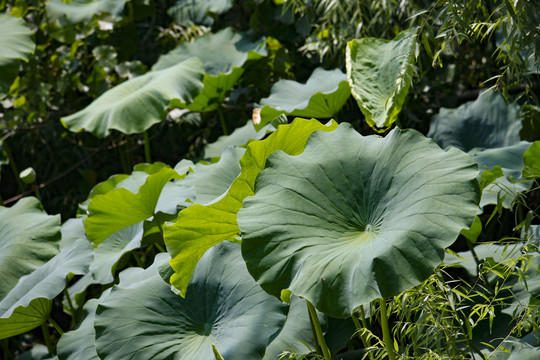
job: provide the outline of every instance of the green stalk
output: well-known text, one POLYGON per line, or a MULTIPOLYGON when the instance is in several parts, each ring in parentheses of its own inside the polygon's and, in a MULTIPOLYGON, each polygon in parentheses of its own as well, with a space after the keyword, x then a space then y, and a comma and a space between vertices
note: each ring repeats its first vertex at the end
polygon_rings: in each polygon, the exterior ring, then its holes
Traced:
POLYGON ((50 315, 47 318, 47 319, 49 322, 56 330, 60 335, 63 335, 64 333, 63 329, 54 321, 50 315))
POLYGON ((224 360, 223 356, 220 354, 216 346, 212 342, 212 347, 215 358, 215 360, 224 360))
POLYGON ((51 341, 50 332, 49 332, 47 323, 43 323, 42 325, 41 323, 41 327, 43 335, 49 354, 53 354, 53 346, 51 341))
POLYGON ((307 304, 310 317, 312 321, 315 331, 315 335, 323 353, 324 360, 331 360, 331 356, 330 351, 326 345, 321 326, 315 308, 311 302, 306 299, 307 304))
POLYGON ((226 124, 224 117, 223 112, 221 107, 220 106, 217 110, 219 117, 222 129, 224 135, 228 135, 228 132, 226 124))
POLYGON ((64 296, 66 297, 67 301, 72 317, 72 323, 74 329, 77 325, 75 318, 76 312, 75 307, 74 309, 73 303, 69 295, 67 287, 65 287, 63 293, 64 291, 64 296))
MULTIPOLYGON (((362 323, 361 325, 357 317, 353 314, 352 318, 356 328, 359 330, 366 329, 367 331, 367 324, 365 318, 365 314, 363 306, 361 306, 359 310, 359 313, 361 317, 361 321, 362 323)), ((371 346, 370 345, 370 344, 367 337, 366 337, 364 332, 363 332, 359 335, 363 344, 366 349, 371 346)), ((372 353, 368 353, 369 359, 374 360, 374 357, 372 353)))
POLYGON ((144 130, 143 134, 144 142, 145 160, 147 163, 151 163, 151 154, 149 140, 148 132, 144 130))
POLYGON ((387 351, 389 360, 394 360, 396 359, 393 346, 394 342, 389 329, 388 319, 387 314, 386 302, 383 298, 379 299, 381 318, 381 325, 383 333, 383 340, 385 347, 387 351))

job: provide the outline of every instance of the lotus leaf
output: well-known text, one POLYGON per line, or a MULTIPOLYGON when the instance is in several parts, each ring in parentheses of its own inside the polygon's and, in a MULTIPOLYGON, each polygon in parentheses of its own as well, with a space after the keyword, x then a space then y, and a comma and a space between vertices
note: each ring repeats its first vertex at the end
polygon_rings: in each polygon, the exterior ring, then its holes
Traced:
POLYGON ((164 227, 164 241, 172 258, 171 265, 175 272, 171 279, 171 284, 179 290, 184 297, 187 286, 198 261, 207 249, 225 240, 235 238, 240 231, 237 224, 236 215, 242 204, 244 198, 253 194, 256 175, 265 167, 266 158, 274 151, 280 150, 293 155, 302 152, 308 137, 316 130, 332 131, 338 125, 334 122, 328 126, 322 124, 317 121, 302 119, 297 119, 290 125, 282 125, 265 140, 255 141, 249 144, 245 154, 240 160, 241 172, 222 199, 208 206, 194 205, 180 212, 174 225, 164 227))
POLYGON ((196 98, 188 104, 184 104, 174 101, 171 106, 187 108, 192 111, 205 112, 217 109, 224 99, 227 93, 234 85, 243 72, 243 66, 246 61, 259 59, 267 55, 263 39, 253 43, 247 35, 234 32, 232 28, 226 28, 216 33, 204 35, 192 43, 184 43, 161 57, 153 67, 152 71, 158 71, 166 69, 192 57, 197 57, 202 61, 204 68, 203 90, 198 93, 196 98))
POLYGON ((119 15, 123 11, 126 0, 75 0, 68 2, 60 0, 52 0, 47 3, 47 14, 51 22, 52 21, 64 18, 72 24, 74 24, 91 21, 96 14, 105 13, 115 16, 119 15))
POLYGON ((517 116, 519 108, 516 104, 507 104, 500 95, 492 92, 484 92, 474 101, 468 102, 454 109, 441 108, 438 114, 433 117, 428 135, 434 139, 441 147, 454 146, 466 151, 476 148, 499 148, 517 144, 520 140, 519 133, 522 125, 517 116))
POLYGON ((162 279, 155 265, 146 270, 146 275, 141 279, 137 271, 137 281, 128 285, 123 283, 129 276, 125 276, 98 307, 95 323, 97 352, 102 359, 141 359, 160 358, 215 360, 212 348, 213 343, 225 359, 234 360, 261 359, 268 344, 284 323, 287 306, 264 292, 250 276, 241 257, 239 244, 225 242, 209 250, 200 261, 189 285, 188 295, 184 299, 174 294, 162 279))
POLYGON ((60 216, 50 216, 45 213, 37 199, 30 197, 22 199, 10 208, 0 206, 0 270, 2 274, 2 280, 0 284, 0 301, 6 296, 17 283, 20 277, 29 274, 47 262, 58 253, 61 234, 60 229, 60 216))
POLYGON ((126 81, 107 91, 82 110, 61 119, 65 127, 72 131, 78 131, 84 129, 99 137, 106 137, 111 129, 117 130, 127 134, 139 133, 145 131, 154 124, 162 121, 165 117, 166 111, 173 100, 177 106, 183 106, 190 103, 202 91, 203 69, 200 60, 192 57, 160 71, 151 71, 146 74, 126 81))
POLYGON ((97 195, 93 198, 88 206, 88 215, 85 221, 85 227, 88 238, 98 245, 108 237, 117 231, 145 220, 153 216, 162 190, 166 183, 172 179, 176 179, 180 178, 177 172, 168 167, 163 167, 156 173, 147 176, 145 183, 139 188, 136 194, 122 187, 112 190, 104 194, 97 195))
POLYGON ((59 254, 30 274, 20 278, 18 283, 0 302, 0 338, 12 336, 29 331, 44 322, 49 313, 43 313, 41 308, 36 309, 37 302, 44 305, 62 292, 66 285, 66 278, 70 273, 77 274, 86 274, 93 256, 93 251, 90 243, 83 239, 75 242, 68 247, 63 249, 59 254))
POLYGON ((256 124, 257 130, 269 123, 282 114, 303 117, 329 118, 337 114, 350 96, 350 88, 348 84, 346 75, 340 69, 326 70, 317 67, 305 84, 289 80, 281 80, 274 84, 269 97, 261 100, 260 118, 260 124, 256 124))
POLYGON ((30 54, 33 52, 35 45, 32 39, 32 31, 26 25, 24 20, 5 14, 0 14, 0 99, 4 98, 7 94, 12 84, 19 72, 20 59, 27 60, 30 54))
POLYGON ((247 144, 251 140, 260 140, 266 135, 268 131, 273 131, 274 127, 270 124, 257 131, 254 126, 252 121, 248 121, 245 125, 234 130, 232 134, 225 136, 220 136, 216 142, 206 145, 204 151, 204 157, 209 158, 221 156, 222 152, 229 146, 241 146, 247 144))
POLYGON ((223 151, 222 155, 218 163, 207 165, 196 164, 193 172, 188 174, 183 180, 179 181, 183 186, 187 186, 195 188, 195 202, 198 204, 209 204, 219 199, 227 191, 234 180, 240 173, 240 158, 245 154, 245 149, 241 148, 230 147, 223 151))
POLYGON ((251 274, 267 292, 279 297, 283 289, 287 289, 313 303, 317 309, 330 316, 343 318, 350 316, 353 310, 378 298, 389 298, 420 283, 433 273, 433 268, 442 261, 445 248, 454 242, 463 228, 468 228, 474 220, 480 198, 476 166, 470 156, 455 148, 445 152, 433 142, 414 130, 393 130, 384 138, 360 135, 348 124, 342 124, 333 132, 316 132, 310 137, 302 154, 293 157, 279 150, 268 157, 266 168, 259 173, 255 186, 255 195, 244 200, 244 206, 238 213, 238 223, 242 232, 242 253, 251 274))
POLYGON ((455 109, 441 109, 438 115, 433 117, 428 135, 436 141, 441 147, 454 146, 470 153, 478 164, 481 174, 486 170, 491 170, 496 166, 500 166, 504 176, 494 179, 493 183, 483 189, 481 207, 490 204, 497 204, 501 197, 503 206, 509 208, 519 193, 529 189, 533 182, 522 179, 523 155, 530 143, 520 141, 519 133, 522 125, 517 117, 519 108, 516 104, 507 104, 500 95, 488 91, 482 94, 474 101, 468 102, 455 109))
POLYGON ((225 12, 232 7, 232 0, 178 0, 175 5, 168 9, 169 15, 174 18, 176 22, 180 25, 187 27, 193 24, 211 26, 214 22, 214 18, 209 14, 220 14, 225 12))
POLYGON ((356 100, 369 126, 378 131, 385 131, 395 122, 402 107, 412 81, 416 36, 417 32, 413 29, 401 32, 391 41, 373 38, 365 38, 353 40, 347 44, 346 53, 346 62, 347 74, 352 94, 356 100))

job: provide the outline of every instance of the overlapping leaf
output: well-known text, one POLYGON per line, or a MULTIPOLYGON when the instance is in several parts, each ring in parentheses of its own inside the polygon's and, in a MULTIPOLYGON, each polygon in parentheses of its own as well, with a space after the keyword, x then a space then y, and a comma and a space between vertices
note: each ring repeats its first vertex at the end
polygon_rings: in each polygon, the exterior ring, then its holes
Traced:
POLYGON ((84 239, 73 242, 69 247, 61 250, 59 254, 30 274, 20 278, 17 284, 0 302, 0 338, 12 336, 28 331, 43 323, 48 315, 48 311, 44 314, 43 309, 51 308, 49 302, 55 297, 62 292, 66 284, 66 278, 70 273, 77 274, 86 274, 93 257, 93 251, 90 243, 84 239))
POLYGON ((414 53, 416 42, 416 30, 406 30, 397 35, 392 41, 373 38, 367 38, 352 40, 347 44, 346 55, 346 63, 348 80, 351 87, 351 91, 365 117, 367 123, 374 129, 378 131, 383 131, 387 129, 395 122, 402 107, 412 81, 414 58, 414 53))
POLYGON ((478 208, 479 190, 476 178, 477 168, 470 156, 456 149, 444 151, 430 140, 413 130, 404 131, 394 130, 384 139, 373 136, 363 137, 345 123, 332 132, 317 132, 310 137, 303 153, 296 157, 277 151, 268 158, 266 167, 257 177, 255 195, 244 200, 244 206, 238 213, 238 223, 242 232, 242 253, 251 274, 267 292, 279 297, 284 288, 312 302, 321 311, 333 317, 348 317, 356 307, 382 297, 391 297, 422 282, 442 260, 445 248, 454 242, 462 229, 471 226, 478 208))
POLYGON ((225 12, 233 6, 232 0, 178 0, 168 11, 169 15, 180 25, 187 27, 193 24, 210 26, 215 22, 211 14, 220 14, 225 12))
POLYGON ((294 155, 301 153, 309 136, 316 130, 330 131, 336 128, 336 123, 326 126, 314 120, 297 119, 290 125, 282 125, 272 134, 264 140, 251 142, 248 146, 246 152, 240 161, 242 171, 232 184, 226 195, 218 201, 210 205, 206 206, 196 204, 180 212, 174 225, 164 227, 164 238, 167 249, 172 258, 171 265, 175 272, 171 279, 171 284, 177 288, 184 297, 190 279, 197 263, 207 249, 225 240, 235 238, 239 232, 236 215, 242 204, 243 199, 254 193, 255 177, 264 168, 268 155, 277 150, 281 150, 289 154, 294 155))
POLYGON ((227 93, 234 85, 244 71, 243 66, 246 61, 259 59, 266 55, 266 50, 263 39, 253 42, 246 34, 235 32, 230 27, 213 34, 207 34, 199 38, 194 43, 184 43, 161 57, 153 67, 152 71, 158 71, 166 69, 192 57, 197 57, 202 61, 204 68, 203 88, 193 101, 186 104, 173 101, 172 106, 186 108, 193 111, 204 112, 215 110, 223 101, 227 93))
POLYGON ((123 187, 117 188, 101 195, 96 195, 92 200, 88 206, 88 210, 89 214, 85 221, 85 227, 88 238, 97 245, 114 233, 120 230, 145 220, 153 216, 162 190, 166 183, 172 179, 176 179, 180 178, 177 172, 168 167, 162 167, 159 171, 148 176, 144 184, 139 188, 137 193, 132 192, 123 187))
POLYGON ((72 24, 91 21, 96 14, 105 13, 115 16, 119 15, 123 11, 126 0, 75 0, 67 2, 60 0, 50 0, 47 4, 47 15, 51 21, 57 20, 61 18, 65 18, 72 24))
POLYGON ((238 244, 223 243, 208 251, 198 264, 185 299, 174 294, 160 276, 155 265, 146 270, 142 280, 139 275, 136 282, 126 285, 121 281, 98 307, 95 321, 97 352, 102 359, 138 359, 161 358, 215 360, 212 348, 213 343, 225 359, 232 360, 261 359, 267 345, 284 323, 287 306, 264 292, 254 281, 246 270, 238 244))
POLYGON ((204 151, 204 157, 209 158, 221 156, 221 154, 228 146, 241 146, 247 144, 251 140, 258 140, 264 137, 268 131, 274 130, 274 127, 270 124, 257 131, 254 126, 252 121, 248 121, 244 126, 236 129, 229 135, 225 136, 221 136, 213 143, 206 145, 204 151))
POLYGON ((0 99, 4 98, 7 94, 11 85, 19 72, 20 59, 28 59, 28 56, 33 52, 35 45, 32 39, 32 31, 28 28, 23 20, 9 15, 0 13, 0 99))
POLYGON ((350 96, 350 88, 348 84, 346 75, 338 69, 328 71, 321 68, 317 68, 310 77, 305 85, 291 80, 281 80, 274 84, 269 97, 261 100, 260 119, 260 123, 256 124, 257 130, 269 123, 282 114, 310 118, 329 118, 337 114, 350 96))
POLYGON ((434 139, 441 147, 454 146, 464 151, 469 151, 475 148, 497 148, 514 145, 520 141, 521 121, 517 118, 519 107, 515 104, 507 104, 501 96, 490 92, 481 94, 475 101, 468 102, 454 109, 441 108, 438 114, 433 117, 428 135, 434 139))
POLYGON ((50 216, 45 213, 37 199, 30 197, 22 199, 10 208, 0 206, 0 270, 2 277, 0 284, 0 301, 4 298, 18 282, 19 278, 32 272, 54 257, 59 252, 60 232, 60 216, 50 216))
POLYGON ((523 156, 530 143, 520 141, 521 122, 518 117, 519 107, 515 104, 507 104, 501 96, 492 92, 482 93, 475 101, 468 102, 454 109, 441 109, 438 115, 433 117, 428 135, 436 141, 441 147, 454 146, 470 153, 479 167, 481 175, 486 170, 493 170, 495 166, 500 166, 504 176, 495 179, 483 189, 481 207, 490 204, 497 204, 501 198, 503 207, 510 207, 519 193, 529 189, 532 182, 522 178, 523 162, 523 156))

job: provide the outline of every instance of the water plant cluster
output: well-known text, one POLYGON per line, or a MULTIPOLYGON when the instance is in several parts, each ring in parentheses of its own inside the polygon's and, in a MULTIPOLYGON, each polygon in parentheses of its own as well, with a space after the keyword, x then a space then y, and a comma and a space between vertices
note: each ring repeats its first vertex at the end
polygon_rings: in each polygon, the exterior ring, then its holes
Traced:
POLYGON ((538 180, 540 176, 540 127, 538 107, 538 10, 528 2, 410 1, 393 2, 279 1, 50 0, 46 1, 0 1, 0 110, 2 190, 0 194, 0 340, 2 359, 116 360, 121 359, 230 360, 325 359, 539 359, 540 243, 538 180), (24 147, 16 142, 27 131, 54 136, 82 155, 66 172, 42 167, 40 154, 34 154, 36 165, 19 172, 24 147), (65 192, 82 191, 82 197, 70 198, 56 214, 47 211, 56 181, 66 182, 76 171, 83 179, 77 188, 65 184, 65 192), (50 170, 56 176, 42 183, 38 176, 50 170), (101 167, 86 168, 91 158, 101 167))

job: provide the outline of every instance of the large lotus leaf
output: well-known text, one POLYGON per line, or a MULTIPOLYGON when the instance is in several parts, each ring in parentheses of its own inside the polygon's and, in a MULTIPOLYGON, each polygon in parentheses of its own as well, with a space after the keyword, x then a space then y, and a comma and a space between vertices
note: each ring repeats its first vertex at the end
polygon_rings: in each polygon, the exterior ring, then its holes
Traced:
POLYGON ((105 13, 115 16, 119 15, 123 11, 126 0, 75 0, 67 2, 60 0, 52 0, 47 3, 47 15, 50 21, 58 20, 65 17, 69 22, 73 24, 91 21, 96 14, 105 13))
POLYGON ((416 42, 416 29, 401 32, 391 41, 373 38, 356 39, 348 42, 346 50, 346 64, 348 80, 351 87, 351 91, 365 117, 367 123, 374 129, 378 131, 383 131, 387 129, 395 122, 402 107, 412 81, 415 48, 416 42))
POLYGON ((168 14, 175 19, 176 23, 183 26, 189 26, 192 24, 211 26, 214 22, 214 18, 209 14, 220 14, 229 10, 232 6, 232 0, 178 0, 175 5, 168 9, 168 14))
POLYGON ((263 39, 253 42, 247 35, 235 32, 230 27, 213 34, 206 34, 192 43, 184 43, 165 55, 161 56, 157 63, 152 68, 153 72, 166 69, 192 57, 197 57, 202 61, 205 73, 203 81, 203 88, 196 98, 188 104, 181 104, 176 101, 171 104, 177 107, 184 107, 192 111, 203 112, 215 110, 223 101, 227 93, 235 84, 244 71, 243 66, 246 61, 258 59, 266 56, 266 50, 263 39))
POLYGON ((0 301, 4 298, 17 283, 20 277, 28 274, 35 270, 55 256, 58 252, 60 239, 60 215, 50 216, 45 213, 37 199, 29 197, 20 200, 10 208, 0 206, 0 272, 2 276, 0 283, 0 301))
POLYGON ((473 160, 479 165, 480 174, 487 170, 492 170, 495 166, 499 166, 504 176, 497 178, 491 183, 483 189, 482 197, 480 205, 482 207, 489 204, 498 204, 498 198, 503 198, 502 205, 507 208, 510 208, 514 200, 520 193, 529 189, 533 185, 533 180, 522 178, 522 171, 524 167, 523 155, 531 145, 529 142, 519 142, 518 144, 497 148, 485 149, 481 150, 477 148, 468 151, 473 156, 473 160))
POLYGON ((277 150, 281 150, 289 154, 294 155, 301 153, 309 136, 316 130, 331 131, 338 125, 334 122, 329 127, 313 120, 297 119, 292 124, 279 126, 277 130, 264 140, 256 141, 249 144, 245 154, 240 160, 241 173, 233 182, 227 193, 223 198, 216 202, 207 206, 196 204, 180 212, 175 224, 164 227, 164 240, 172 259, 170 263, 175 272, 171 278, 171 284, 179 290, 184 297, 190 279, 197 263, 206 250, 225 240, 235 238, 240 231, 236 219, 236 214, 241 207, 243 199, 253 194, 256 175, 264 168, 268 155, 277 150))
POLYGON ((191 58, 160 71, 151 71, 146 74, 126 81, 105 92, 84 109, 61 119, 65 127, 72 131, 78 131, 84 129, 99 137, 106 137, 111 129, 117 130, 127 134, 140 133, 146 130, 154 124, 160 122, 165 119, 166 110, 173 101, 179 106, 191 103, 202 90, 203 69, 199 59, 191 58))
POLYGON ((360 135, 348 124, 342 124, 333 132, 316 132, 308 140, 305 151, 296 157, 278 151, 268 157, 266 169, 258 173, 255 195, 244 200, 244 206, 238 213, 238 223, 242 232, 242 253, 251 274, 267 292, 279 297, 284 288, 312 302, 319 310, 333 317, 349 317, 355 308, 379 298, 391 297, 422 282, 443 259, 444 248, 452 244, 463 228, 468 228, 474 220, 480 198, 476 166, 470 156, 454 148, 445 152, 431 140, 413 130, 402 131, 395 129, 384 138, 360 135))
POLYGON ((28 28, 23 20, 6 14, 0 14, 0 99, 4 98, 7 94, 11 85, 19 72, 20 59, 28 59, 28 56, 33 52, 35 45, 32 39, 32 31, 28 28))
POLYGON ((66 285, 66 277, 70 274, 86 274, 93 257, 93 250, 91 244, 87 241, 82 239, 75 242, 70 246, 64 249, 57 255, 45 264, 28 275, 21 277, 19 281, 0 303, 0 338, 12 336, 29 331, 44 322, 49 313, 42 313, 41 309, 36 312, 36 301, 44 305, 62 292, 66 285))
POLYGON ((252 121, 248 121, 245 125, 234 130, 232 134, 219 137, 216 142, 206 145, 204 151, 204 157, 206 158, 219 157, 226 148, 230 146, 241 146, 247 144, 251 140, 261 140, 267 133, 267 131, 272 131, 275 129, 270 123, 258 131, 255 128, 252 121))
POLYGON ((264 292, 250 276, 241 257, 239 244, 225 242, 207 251, 197 266, 186 297, 182 298, 172 292, 168 284, 164 282, 155 267, 150 267, 151 276, 127 286, 120 282, 98 307, 95 321, 97 352, 103 360, 111 359, 188 359, 215 360, 212 348, 213 343, 225 359, 234 360, 261 359, 268 343, 283 325, 287 306, 264 292))
POLYGON ((158 172, 148 176, 145 182, 139 189, 136 194, 124 188, 117 188, 102 195, 96 195, 91 201, 88 207, 88 215, 85 221, 85 227, 88 238, 97 245, 117 231, 145 220, 154 215, 156 206, 162 190, 166 183, 172 179, 178 179, 180 176, 172 169, 168 167, 164 167, 158 172))
POLYGON ((351 90, 347 81, 346 75, 339 69, 329 70, 325 70, 321 68, 316 68, 305 85, 291 80, 281 80, 273 85, 270 96, 261 100, 260 118, 260 123, 256 126, 258 129, 269 123, 282 114, 310 118, 329 118, 338 113, 349 97, 351 90))
POLYGON ((515 104, 507 104, 500 95, 492 92, 484 92, 474 101, 468 102, 454 109, 441 108, 438 114, 433 117, 428 135, 434 139, 441 147, 455 146, 465 151, 469 151, 475 148, 498 148, 517 144, 520 140, 521 121, 517 117, 519 107, 515 104))

